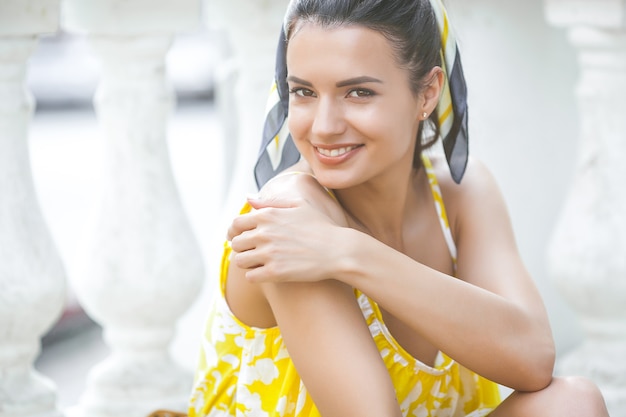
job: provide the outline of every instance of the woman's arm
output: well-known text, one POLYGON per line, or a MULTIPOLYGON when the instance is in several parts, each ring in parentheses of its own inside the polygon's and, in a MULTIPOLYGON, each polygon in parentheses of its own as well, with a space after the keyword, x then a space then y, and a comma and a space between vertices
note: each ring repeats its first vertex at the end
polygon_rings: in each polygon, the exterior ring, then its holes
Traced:
POLYGON ((358 288, 372 297, 389 312, 410 326, 447 354, 474 371, 501 384, 523 391, 533 391, 546 387, 551 381, 554 362, 554 344, 546 312, 542 300, 519 255, 507 211, 497 186, 485 168, 474 161, 469 166, 461 188, 449 193, 454 198, 446 200, 446 207, 453 209, 452 216, 458 255, 457 277, 452 277, 427 267, 373 239, 353 231, 344 231, 348 238, 339 262, 336 266, 338 279, 358 288))
POLYGON ((312 283, 267 283, 262 285, 284 339, 288 351, 306 387, 322 416, 326 417, 363 416, 379 417, 383 416, 396 417, 401 415, 393 386, 386 368, 374 343, 356 300, 353 290, 348 286, 336 280, 326 280, 312 283))
MULTIPOLYGON (((333 277, 368 294, 390 313, 407 324, 441 350, 469 368, 490 379, 518 390, 529 391, 544 388, 551 380, 554 358, 554 345, 545 309, 540 297, 519 256, 507 212, 499 191, 490 174, 479 164, 471 162, 461 188, 444 190, 447 208, 452 215, 458 254, 457 279, 436 271, 360 232, 315 219, 314 226, 299 228, 285 220, 284 235, 281 253, 310 240, 306 230, 314 229, 316 234, 337 243, 331 247, 316 241, 316 251, 298 255, 312 263, 325 263, 324 276, 296 270, 298 265, 288 263, 288 253, 279 266, 259 269, 250 279, 279 281, 286 279, 311 280, 330 277, 326 271, 331 271, 333 277), (284 268, 290 274, 280 274, 284 268)), ((266 217, 239 219, 233 230, 242 230, 272 223, 269 217, 280 215, 280 209, 270 209, 266 217)), ((250 250, 240 261, 244 264, 262 254, 250 250)), ((244 248, 250 248, 254 241, 233 239, 244 248)), ((302 212, 311 209, 301 204, 302 212)))
MULTIPOLYGON (((346 282, 351 282, 373 298, 390 313, 407 324, 441 350, 465 366, 494 381, 521 391, 534 391, 546 387, 551 379, 554 360, 554 347, 550 329, 543 306, 537 297, 520 294, 509 298, 509 288, 519 287, 529 294, 533 291, 518 281, 522 276, 508 270, 496 278, 511 281, 511 286, 498 293, 446 275, 423 265, 373 239, 358 237, 352 241, 352 249, 360 253, 358 261, 343 269, 346 282)), ((498 274, 498 267, 484 274, 498 274)))
MULTIPOLYGON (((399 417, 401 413, 390 377, 358 305, 354 291, 350 286, 333 279, 304 283, 265 283, 258 285, 248 283, 244 276, 247 272, 232 262, 229 271, 227 294, 237 288, 241 289, 247 286, 257 287, 243 292, 250 293, 260 289, 280 330, 289 353, 303 382, 323 417, 346 416, 399 417)), ((282 188, 295 189, 299 198, 311 202, 313 211, 308 214, 320 221, 343 223, 343 214, 336 204, 312 177, 294 175, 271 184, 264 192, 273 195, 280 194, 282 188)), ((247 314, 254 308, 246 297, 230 297, 231 308, 238 316, 267 323, 268 318, 260 318, 247 314)), ((272 240, 275 228, 260 227, 247 233, 259 234, 259 238, 272 240)), ((284 216, 289 217, 287 227, 308 219, 291 216, 284 216)), ((268 256, 276 259, 286 252, 279 249, 268 256)), ((292 246, 290 254, 297 263, 298 249, 292 246)), ((320 268, 324 265, 306 263, 303 268, 320 268)), ((305 244, 304 253, 316 249, 305 244)), ((332 241, 325 239, 324 245, 333 245, 332 241)))

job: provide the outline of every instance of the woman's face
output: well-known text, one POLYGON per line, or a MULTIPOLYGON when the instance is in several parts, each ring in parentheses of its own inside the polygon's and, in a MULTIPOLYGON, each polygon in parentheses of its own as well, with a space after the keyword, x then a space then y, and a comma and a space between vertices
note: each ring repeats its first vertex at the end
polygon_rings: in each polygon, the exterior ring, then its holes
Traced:
POLYGON ((343 189, 374 180, 386 178, 394 180, 394 175, 406 175, 412 164, 417 131, 423 110, 423 99, 413 94, 409 82, 409 73, 398 66, 389 43, 381 33, 359 26, 345 26, 328 29, 309 22, 297 26, 289 41, 287 56, 288 80, 290 91, 289 114, 289 129, 297 147, 322 185, 332 189, 343 189))

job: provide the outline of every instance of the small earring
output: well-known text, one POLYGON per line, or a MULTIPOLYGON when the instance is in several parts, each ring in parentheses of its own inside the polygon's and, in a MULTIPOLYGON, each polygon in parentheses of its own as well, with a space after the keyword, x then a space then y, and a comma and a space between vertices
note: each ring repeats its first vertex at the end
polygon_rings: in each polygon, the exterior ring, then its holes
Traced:
POLYGON ((428 114, 427 112, 423 112, 422 117, 423 115, 423 119, 427 119, 428 118, 428 114))

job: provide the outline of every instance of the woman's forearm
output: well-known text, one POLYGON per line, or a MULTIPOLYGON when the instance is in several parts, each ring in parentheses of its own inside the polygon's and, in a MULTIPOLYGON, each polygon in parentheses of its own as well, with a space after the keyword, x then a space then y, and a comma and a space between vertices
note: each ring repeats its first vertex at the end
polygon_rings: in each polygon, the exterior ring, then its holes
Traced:
POLYGON ((434 270, 387 246, 370 236, 351 229, 342 229, 344 235, 336 268, 337 278, 371 296, 381 307, 408 325, 438 348, 465 366, 484 376, 497 382, 521 390, 532 390, 541 388, 550 382, 554 357, 554 348, 550 331, 541 318, 541 314, 536 315, 502 296, 434 270))
POLYGON ((350 287, 335 280, 326 280, 312 283, 297 283, 263 284, 264 291, 275 315, 288 351, 307 389, 323 417, 356 415, 366 417, 400 417, 400 410, 389 374, 372 339, 367 326, 350 287))

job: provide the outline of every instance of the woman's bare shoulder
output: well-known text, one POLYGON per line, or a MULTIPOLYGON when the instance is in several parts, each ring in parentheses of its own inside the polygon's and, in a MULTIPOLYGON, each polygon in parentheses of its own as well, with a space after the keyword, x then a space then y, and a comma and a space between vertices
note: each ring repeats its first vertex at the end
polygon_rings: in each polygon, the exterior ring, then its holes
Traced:
POLYGON ((439 184, 446 209, 452 228, 453 235, 458 234, 464 219, 475 218, 476 214, 485 210, 506 213, 506 207, 498 185, 490 170, 485 163, 474 157, 469 158, 464 176, 460 184, 455 183, 451 176, 445 157, 441 156, 430 157, 439 184))
POLYGON ((434 169, 437 180, 443 190, 447 190, 451 193, 463 193, 468 192, 479 186, 491 186, 495 185, 493 175, 485 163, 476 157, 469 156, 464 176, 460 184, 455 183, 451 176, 450 171, 445 156, 437 154, 435 155, 428 155, 434 169))
POLYGON ((308 167, 305 162, 300 162, 273 178, 264 185, 259 192, 259 196, 265 200, 270 199, 301 199, 330 217, 336 223, 342 225, 346 224, 345 213, 335 198, 332 192, 321 185, 308 167))
POLYGON ((452 206, 461 201, 466 204, 468 200, 478 200, 486 194, 499 193, 499 189, 494 177, 486 164, 474 157, 469 157, 464 176, 460 184, 455 183, 451 176, 448 165, 444 156, 430 156, 435 173, 438 182, 445 200, 449 200, 452 206))

